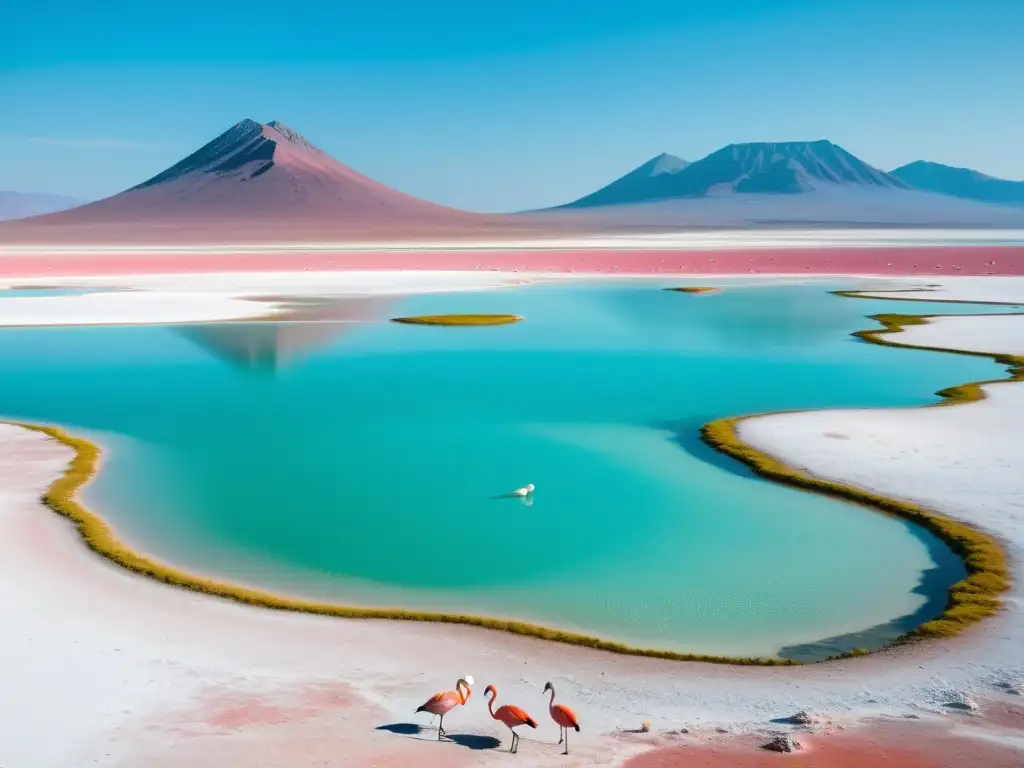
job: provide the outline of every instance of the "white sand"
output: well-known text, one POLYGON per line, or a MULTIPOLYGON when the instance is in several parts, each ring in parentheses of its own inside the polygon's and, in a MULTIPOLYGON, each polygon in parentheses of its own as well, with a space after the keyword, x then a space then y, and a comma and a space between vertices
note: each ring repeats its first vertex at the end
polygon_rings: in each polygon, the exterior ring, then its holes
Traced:
POLYGON ((438 271, 380 270, 376 271, 263 272, 214 272, 194 274, 154 274, 13 278, 0 279, 0 289, 15 286, 58 285, 71 288, 115 288, 125 290, 180 292, 190 294, 226 294, 242 297, 385 295, 440 292, 474 289, 485 289, 521 283, 529 275, 495 271, 438 271))
POLYGON ((980 352, 1024 355, 1024 316, 1008 317, 965 315, 936 318, 928 324, 908 327, 900 335, 887 335, 887 341, 926 347, 967 349, 980 352))
MULTIPOLYGON (((70 451, 35 433, 0 424, 0 590, 6 615, 0 641, 4 686, 0 735, 0 764, 6 768, 63 768, 80 765, 299 768, 316 765, 492 765, 509 759, 503 753, 432 742, 374 729, 382 724, 430 721, 412 712, 426 697, 468 672, 478 681, 473 699, 445 722, 451 733, 502 736, 501 727, 488 718, 481 693, 488 682, 501 686, 501 701, 524 705, 542 724, 538 731, 524 734, 519 765, 611 765, 657 736, 610 735, 649 719, 656 730, 698 725, 760 726, 804 707, 847 717, 941 709, 959 691, 998 696, 998 684, 1024 675, 1024 616, 1019 572, 1007 612, 952 643, 933 643, 842 663, 800 668, 738 668, 662 662, 604 654, 466 628, 391 622, 340 621, 247 608, 159 585, 124 572, 87 551, 68 524, 40 506, 36 497, 67 461, 70 451), (558 755, 557 730, 547 719, 541 690, 547 679, 555 682, 562 700, 578 709, 585 731, 573 735, 574 754, 568 761, 558 755)), ((812 472, 922 501, 1002 536, 1018 569, 1024 545, 1024 457, 1012 429, 1024 413, 1024 386, 990 385, 988 401, 952 408, 840 411, 764 417, 746 422, 742 432, 750 441, 812 472), (847 440, 826 437, 824 433, 843 433, 847 440)), ((1024 317, 1004 317, 950 328, 950 343, 959 347, 983 345, 993 333, 1024 348, 1024 317)), ((926 329, 912 328, 900 340, 911 341, 926 329)))
POLYGON ((148 291, 144 292, 117 292, 112 291, 78 295, 5 298, 0 301, 0 326, 32 326, 182 323, 242 319, 278 314, 281 310, 278 304, 245 300, 233 296, 208 293, 148 291))
POLYGON ((12 287, 50 286, 56 282, 63 288, 91 289, 98 292, 79 295, 0 297, 0 326, 84 325, 206 322, 275 316, 285 311, 284 302, 264 299, 393 295, 491 289, 521 284, 532 276, 498 272, 416 272, 410 271, 340 272, 231 273, 69 277, 65 278, 14 278, 0 281, 0 291, 12 287))
MULTIPOLYGON (((898 299, 921 299, 929 301, 947 301, 951 302, 982 301, 1011 304, 1024 303, 1024 276, 975 276, 953 277, 937 276, 924 279, 917 277, 907 277, 894 279, 880 278, 865 281, 863 287, 867 296, 898 299), (899 288, 896 292, 886 288, 899 288)), ((970 306, 957 309, 951 307, 950 312, 970 312, 970 306)))

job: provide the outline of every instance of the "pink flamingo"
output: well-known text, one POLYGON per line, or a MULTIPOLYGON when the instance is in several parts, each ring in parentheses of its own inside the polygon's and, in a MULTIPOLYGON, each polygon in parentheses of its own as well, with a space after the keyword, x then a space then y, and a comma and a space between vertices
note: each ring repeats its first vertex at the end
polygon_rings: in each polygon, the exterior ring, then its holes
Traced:
POLYGON ((438 733, 438 740, 447 735, 443 728, 443 717, 457 706, 466 704, 471 695, 471 686, 465 679, 461 678, 457 681, 455 690, 438 692, 416 710, 417 713, 424 711, 440 717, 438 733))
POLYGON ((545 684, 544 693, 551 691, 551 696, 549 702, 549 712, 551 717, 560 728, 560 739, 558 743, 561 744, 564 738, 565 744, 565 750, 563 754, 568 754, 568 738, 567 733, 569 728, 573 728, 578 732, 581 730, 576 716, 572 709, 564 705, 554 703, 555 695, 555 690, 553 685, 549 682, 545 684))
POLYGON ((492 708, 497 696, 497 688, 493 685, 489 685, 485 690, 485 695, 491 694, 488 703, 488 708, 493 719, 503 722, 510 730, 512 734, 512 742, 509 753, 517 753, 519 737, 514 728, 525 724, 532 728, 537 728, 537 722, 522 709, 513 705, 503 705, 496 711, 492 708))

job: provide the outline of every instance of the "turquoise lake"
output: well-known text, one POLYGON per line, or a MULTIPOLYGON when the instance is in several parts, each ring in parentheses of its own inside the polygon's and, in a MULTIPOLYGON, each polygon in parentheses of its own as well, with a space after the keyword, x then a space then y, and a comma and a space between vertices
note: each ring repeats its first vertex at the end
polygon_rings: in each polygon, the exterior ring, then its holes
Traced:
POLYGON ((908 524, 860 507, 767 483, 699 442, 698 427, 716 417, 785 409, 927 405, 942 386, 1003 376, 1001 368, 987 359, 870 345, 850 337, 875 313, 992 312, 1003 308, 852 299, 830 296, 823 284, 731 288, 719 294, 696 296, 661 291, 668 281, 609 281, 379 300, 372 309, 380 322, 306 321, 177 326, 8 329, 0 331, 0 411, 5 417, 61 423, 107 447, 102 471, 84 496, 134 547, 191 570, 277 591, 343 603, 453 610, 526 620, 646 646, 702 653, 818 658, 848 648, 878 646, 942 611, 948 585, 962 576, 962 566, 939 541, 908 524), (514 312, 527 318, 517 325, 483 328, 417 327, 385 322, 389 316, 443 312, 514 312), (500 496, 528 482, 537 486, 532 505, 500 496))

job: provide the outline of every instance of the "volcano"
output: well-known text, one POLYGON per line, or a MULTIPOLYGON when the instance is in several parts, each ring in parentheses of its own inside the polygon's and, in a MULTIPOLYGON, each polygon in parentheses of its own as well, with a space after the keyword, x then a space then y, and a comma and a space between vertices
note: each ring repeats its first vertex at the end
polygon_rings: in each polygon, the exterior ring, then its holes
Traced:
POLYGON ((70 210, 9 223, 0 228, 0 242, 126 242, 142 244, 153 242, 223 242, 246 243, 398 239, 409 236, 438 235, 523 226, 503 216, 471 213, 439 205, 392 189, 338 162, 279 120, 263 124, 246 118, 187 157, 148 180, 114 196, 70 210))

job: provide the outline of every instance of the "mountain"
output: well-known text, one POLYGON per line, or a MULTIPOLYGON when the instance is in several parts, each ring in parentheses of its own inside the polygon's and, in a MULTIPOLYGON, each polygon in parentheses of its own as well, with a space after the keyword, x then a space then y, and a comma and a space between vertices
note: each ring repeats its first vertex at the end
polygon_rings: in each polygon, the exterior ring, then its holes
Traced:
MULTIPOLYGON (((906 183, 865 163, 830 141, 822 140, 813 142, 751 143, 729 145, 673 173, 660 175, 644 186, 637 185, 633 196, 620 195, 612 202, 601 190, 571 203, 566 207, 575 207, 644 202, 677 198, 696 198, 734 194, 793 194, 835 187, 859 187, 883 189, 907 189, 906 183)), ((613 182, 606 190, 620 182, 613 182)))
POLYGON ((874 168, 828 140, 807 142, 731 144, 695 162, 658 173, 659 156, 606 187, 569 204, 544 210, 540 215, 549 219, 553 228, 612 233, 660 233, 692 228, 837 227, 1024 227, 1024 210, 973 200, 965 200, 915 188, 907 179, 874 168))
POLYGON ((661 191, 671 179, 691 163, 668 153, 662 153, 602 188, 568 205, 573 206, 588 206, 611 205, 661 197, 661 191))
POLYGON ((889 172, 893 176, 915 188, 951 196, 992 203, 1024 205, 1024 181, 1012 181, 989 176, 970 169, 954 167, 926 161, 916 161, 889 172))
POLYGON ((61 195, 41 193, 21 193, 10 191, 0 191, 0 221, 25 218, 64 210, 83 205, 85 201, 61 195))
POLYGON ((327 213, 331 215, 365 218, 415 217, 420 218, 466 214, 398 192, 367 177, 338 162, 279 121, 262 124, 246 118, 187 157, 148 180, 124 192, 74 211, 75 218, 121 217, 126 213, 158 217, 200 216, 302 214, 327 213))
POLYGON ((0 241, 96 243, 207 242, 259 243, 390 239, 450 231, 462 233, 497 225, 521 228, 525 225, 498 217, 457 210, 410 196, 379 183, 333 159, 295 131, 277 120, 264 124, 246 118, 177 163, 140 184, 114 196, 67 211, 0 227, 0 241))
POLYGON ((212 214, 219 216, 234 212, 259 215, 298 212, 307 215, 318 212, 364 218, 414 217, 418 218, 466 214, 400 193, 339 163, 283 123, 274 120, 265 125, 244 119, 177 164, 121 194, 82 210, 93 215, 117 206, 117 214, 128 208, 153 215, 212 214))

